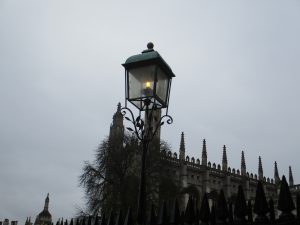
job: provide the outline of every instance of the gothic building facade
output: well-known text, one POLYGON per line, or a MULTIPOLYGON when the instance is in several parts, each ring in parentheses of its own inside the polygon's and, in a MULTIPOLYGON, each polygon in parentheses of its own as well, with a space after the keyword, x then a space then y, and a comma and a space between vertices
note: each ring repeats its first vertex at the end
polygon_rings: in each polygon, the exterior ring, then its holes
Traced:
MULTIPOLYGON (((276 199, 279 192, 280 184, 280 180, 276 160, 274 164, 274 178, 266 178, 263 173, 262 159, 259 156, 258 160, 258 174, 249 173, 246 168, 245 154, 242 150, 241 157, 240 169, 235 169, 230 167, 227 160, 226 145, 223 146, 223 150, 222 165, 209 162, 208 163, 206 141, 203 139, 202 150, 202 159, 196 159, 193 157, 186 156, 185 151, 184 133, 182 133, 179 151, 179 157, 177 157, 177 153, 165 153, 164 156, 169 165, 170 170, 168 172, 176 177, 177 177, 178 183, 183 188, 190 186, 196 187, 201 196, 204 192, 211 193, 213 199, 213 193, 217 193, 221 189, 223 189, 226 197, 229 198, 237 194, 239 184, 243 187, 246 199, 255 199, 256 189, 257 183, 259 180, 263 182, 266 197, 276 199)), ((289 170, 289 183, 290 189, 294 196, 300 191, 300 185, 294 185, 292 171, 290 165, 289 170)))
MULTIPOLYGON (((241 152, 240 170, 232 168, 228 165, 226 147, 224 144, 223 149, 222 165, 208 162, 206 141, 204 139, 202 146, 202 156, 201 160, 186 155, 184 133, 182 133, 179 149, 179 155, 175 152, 163 152, 162 157, 163 157, 168 169, 164 172, 173 177, 174 177, 177 184, 181 189, 191 187, 199 193, 201 197, 205 192, 209 193, 210 198, 214 198, 215 194, 219 192, 220 189, 223 189, 226 197, 231 198, 236 195, 239 185, 242 185, 246 199, 255 199, 256 185, 259 180, 263 182, 265 193, 267 198, 271 197, 276 200, 277 195, 279 192, 280 184, 281 180, 279 175, 276 160, 274 164, 274 176, 272 179, 264 177, 262 161, 261 157, 258 158, 258 173, 254 174, 247 171, 244 151, 241 152)), ((117 111, 113 117, 113 121, 110 128, 110 135, 124 135, 123 117, 121 111, 121 106, 119 102, 117 111)), ((300 185, 294 185, 292 170, 290 165, 289 170, 289 184, 291 192, 294 197, 300 192, 300 185)), ((182 200, 181 204, 185 205, 188 199, 188 195, 185 195, 182 200)))

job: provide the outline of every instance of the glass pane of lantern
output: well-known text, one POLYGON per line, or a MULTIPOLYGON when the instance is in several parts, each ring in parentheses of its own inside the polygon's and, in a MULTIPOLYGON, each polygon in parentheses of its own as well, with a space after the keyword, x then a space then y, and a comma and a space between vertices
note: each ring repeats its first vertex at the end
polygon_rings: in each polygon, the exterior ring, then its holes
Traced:
POLYGON ((159 68, 158 67, 157 76, 157 80, 156 93, 158 97, 162 102, 164 105, 166 102, 167 95, 168 93, 168 81, 169 81, 168 77, 164 72, 164 71, 159 68))
POLYGON ((133 99, 140 98, 149 97, 153 96, 154 80, 155 70, 155 66, 144 66, 146 67, 142 67, 131 69, 129 71, 129 99, 133 99))

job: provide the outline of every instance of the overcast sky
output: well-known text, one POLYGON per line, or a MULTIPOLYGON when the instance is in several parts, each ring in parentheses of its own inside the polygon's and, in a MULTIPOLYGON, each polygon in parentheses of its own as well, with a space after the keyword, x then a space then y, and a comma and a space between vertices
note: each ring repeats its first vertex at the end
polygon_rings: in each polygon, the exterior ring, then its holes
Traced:
POLYGON ((21 225, 29 215, 34 220, 37 214, 42 210, 46 193, 50 192, 50 210, 55 222, 58 217, 68 218, 74 215, 76 206, 84 206, 83 191, 77 184, 84 160, 93 160, 95 148, 107 135, 118 102, 124 103, 124 71, 121 65, 128 57, 145 49, 147 42, 151 41, 176 74, 172 84, 169 113, 174 117, 174 125, 162 127, 162 137, 172 145, 173 151, 178 151, 181 131, 185 132, 187 154, 196 158, 201 156, 202 139, 206 137, 208 150, 208 161, 221 163, 223 143, 227 145, 228 165, 239 169, 241 150, 245 151, 247 170, 257 174, 258 156, 262 157, 265 177, 273 178, 273 164, 277 161, 280 175, 287 174, 289 164, 293 168, 295 184, 300 182, 299 146, 300 134, 300 108, 299 104, 300 88, 300 1, 222 1, 118 1, 78 1, 0 0, 0 160, 0 220, 7 218, 20 221, 21 225))

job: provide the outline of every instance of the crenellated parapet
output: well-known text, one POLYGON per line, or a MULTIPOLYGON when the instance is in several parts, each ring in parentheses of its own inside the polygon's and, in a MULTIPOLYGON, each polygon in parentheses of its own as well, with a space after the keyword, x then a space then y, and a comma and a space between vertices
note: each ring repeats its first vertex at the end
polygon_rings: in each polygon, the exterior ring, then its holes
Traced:
MULTIPOLYGON (((184 135, 182 132, 180 148, 181 154, 182 157, 184 152, 185 159, 179 158, 176 152, 172 153, 171 151, 162 153, 163 157, 168 161, 174 164, 179 165, 183 160, 188 169, 195 169, 200 171, 207 170, 212 174, 221 174, 234 177, 239 179, 245 178, 255 182, 261 179, 264 183, 271 184, 276 184, 275 180, 271 178, 264 176, 260 178, 262 175, 262 166, 261 157, 259 157, 259 168, 260 176, 256 174, 250 173, 245 170, 246 169, 244 153, 242 150, 241 165, 241 170, 229 167, 225 171, 223 167, 219 164, 213 163, 208 160, 207 165, 203 165, 203 161, 198 158, 188 156, 190 155, 185 155, 184 135)), ((223 149, 223 162, 227 161, 227 157, 226 152, 224 155, 224 151, 226 151, 226 147, 224 145, 223 149)), ((206 153, 206 143, 204 140, 204 148, 206 153)), ((275 173, 278 174, 278 171, 275 173)), ((277 163, 276 166, 277 169, 277 163)))
MULTIPOLYGON (((185 142, 184 137, 184 132, 181 136, 179 156, 175 153, 167 153, 165 156, 166 160, 178 169, 179 179, 183 179, 186 181, 183 182, 185 186, 194 185, 198 188, 200 192, 209 192, 223 188, 225 196, 229 197, 233 194, 237 192, 237 187, 240 185, 244 186, 245 194, 250 200, 255 194, 255 187, 260 179, 262 182, 267 196, 272 197, 278 192, 278 186, 275 180, 276 177, 272 178, 263 176, 263 170, 261 157, 258 158, 258 173, 256 174, 246 171, 246 165, 245 154, 243 150, 241 153, 241 164, 240 168, 233 168, 229 166, 228 162, 226 145, 224 145, 222 150, 222 162, 221 164, 214 162, 208 161, 207 152, 207 144, 205 138, 203 141, 201 159, 186 154, 185 142)), ((291 185, 295 190, 300 188, 300 186, 291 185)), ((275 175, 279 177, 277 170, 275 175)), ((276 165, 276 171, 277 169, 277 163, 276 165)))
MULTIPOLYGON (((241 179, 245 177, 250 180, 254 181, 258 181, 259 179, 257 174, 255 174, 247 172, 246 172, 244 176, 239 169, 228 167, 225 174, 220 164, 212 163, 209 161, 207 166, 202 165, 199 158, 196 159, 187 155, 184 161, 188 169, 199 170, 207 170, 213 174, 217 174, 222 175, 226 174, 226 175, 241 179)), ((170 151, 168 152, 163 152, 162 154, 165 160, 166 160, 174 164, 179 165, 182 160, 177 157, 177 152, 173 153, 170 151)), ((263 177, 264 178, 262 180, 266 183, 271 184, 275 184, 274 179, 267 177, 263 177)))

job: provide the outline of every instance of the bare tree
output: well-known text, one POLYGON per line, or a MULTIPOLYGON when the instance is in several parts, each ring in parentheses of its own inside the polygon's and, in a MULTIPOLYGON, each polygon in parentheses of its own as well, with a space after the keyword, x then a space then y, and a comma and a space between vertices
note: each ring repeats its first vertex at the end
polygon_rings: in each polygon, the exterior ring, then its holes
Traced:
MULTIPOLYGON (((124 212, 130 207, 135 211, 137 204, 139 185, 139 181, 141 157, 141 145, 134 136, 126 135, 121 140, 117 137, 105 138, 96 150, 95 160, 92 162, 85 162, 82 173, 79 180, 81 185, 84 189, 87 202, 86 207, 87 213, 94 215, 112 210, 120 209, 124 212)), ((169 145, 162 141, 155 140, 150 143, 147 158, 147 190, 148 208, 153 204, 158 205, 160 199, 175 197, 178 189, 176 185, 164 171, 166 166, 163 162, 162 153, 170 151, 169 145), (169 188, 170 192, 165 191, 169 188)))
MULTIPOLYGON (((137 140, 130 136, 126 135, 121 143, 116 137, 110 138, 105 138, 96 150, 95 160, 92 162, 85 162, 84 164, 83 171, 79 179, 81 185, 84 189, 87 202, 87 206, 86 210, 90 213, 94 215, 98 214, 102 208, 122 208, 122 203, 121 198, 127 194, 128 189, 135 187, 137 179, 135 171, 132 168, 132 162, 139 148, 137 140)), ((136 192, 132 192, 131 197, 134 198, 132 195, 136 192)))

